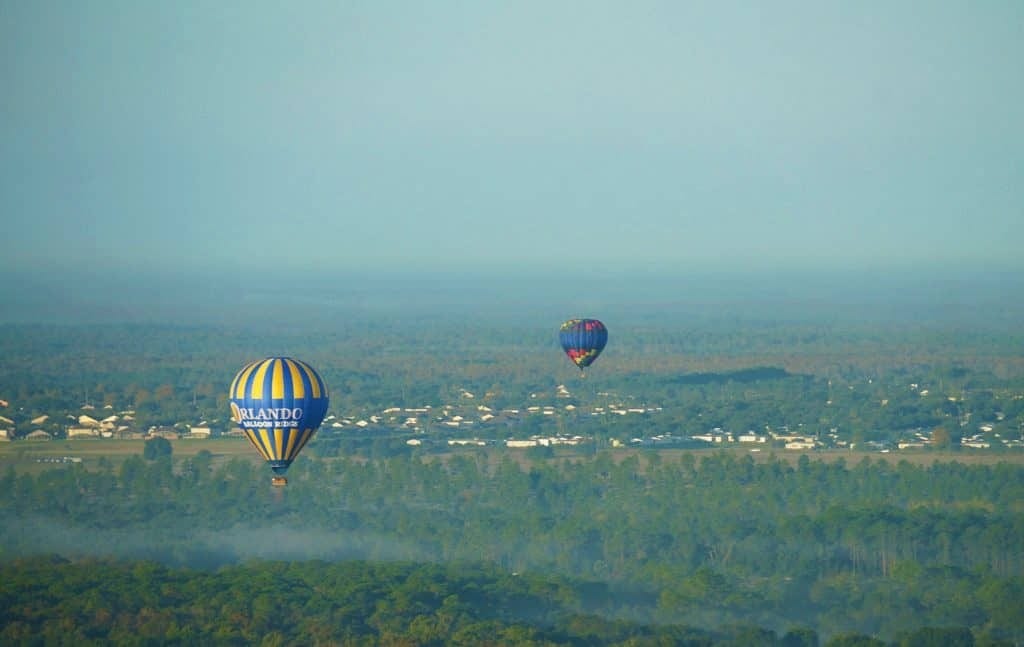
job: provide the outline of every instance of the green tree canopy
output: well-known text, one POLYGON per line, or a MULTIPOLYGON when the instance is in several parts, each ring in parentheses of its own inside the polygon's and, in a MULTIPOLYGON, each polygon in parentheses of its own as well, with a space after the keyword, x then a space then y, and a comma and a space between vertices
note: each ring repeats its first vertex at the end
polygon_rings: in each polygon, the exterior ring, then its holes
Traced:
POLYGON ((161 457, 166 456, 170 457, 173 452, 173 448, 171 442, 165 438, 159 437, 155 437, 144 442, 143 457, 148 460, 155 460, 161 457))

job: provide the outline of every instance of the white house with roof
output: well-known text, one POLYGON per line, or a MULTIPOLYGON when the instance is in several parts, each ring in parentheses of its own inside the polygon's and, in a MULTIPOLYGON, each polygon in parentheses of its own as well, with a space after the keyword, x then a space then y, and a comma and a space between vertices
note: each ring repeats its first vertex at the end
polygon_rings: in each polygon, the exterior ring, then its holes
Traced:
POLYGON ((190 426, 187 436, 188 438, 197 439, 207 439, 212 435, 212 431, 209 426, 201 425, 190 426))
POLYGON ((901 441, 897 443, 897 449, 913 449, 924 448, 926 445, 926 443, 922 441, 901 441))
POLYGON ((701 434, 696 434, 692 436, 692 438, 706 442, 711 443, 721 443, 726 440, 725 436, 721 434, 705 433, 701 434))
POLYGON ((85 438, 98 437, 100 433, 98 427, 75 426, 67 428, 67 438, 85 438))
POLYGON ((785 443, 784 448, 792 450, 802 450, 813 449, 817 446, 815 440, 803 438, 798 440, 793 440, 785 443))

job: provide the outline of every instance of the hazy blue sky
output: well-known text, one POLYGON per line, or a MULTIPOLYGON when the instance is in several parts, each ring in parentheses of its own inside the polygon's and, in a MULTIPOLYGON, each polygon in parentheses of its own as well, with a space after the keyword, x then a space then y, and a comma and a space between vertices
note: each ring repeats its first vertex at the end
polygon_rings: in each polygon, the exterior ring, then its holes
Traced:
POLYGON ((187 268, 334 270, 361 269, 512 269, 658 266, 664 269, 877 267, 940 263, 1024 268, 1024 2, 1013 0, 658 2, 242 2, 0 1, 0 209, 4 233, 0 267, 118 266, 127 270, 187 268))

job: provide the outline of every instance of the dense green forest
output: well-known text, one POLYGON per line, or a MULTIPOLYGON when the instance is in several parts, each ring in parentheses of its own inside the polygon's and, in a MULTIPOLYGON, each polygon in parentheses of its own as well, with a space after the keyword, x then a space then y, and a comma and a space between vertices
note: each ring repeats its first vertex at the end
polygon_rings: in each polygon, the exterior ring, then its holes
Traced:
MULTIPOLYGON (((150 460, 137 456, 96 471, 73 464, 31 475, 8 468, 2 479, 4 523, 0 543, 5 561, 44 552, 81 560, 90 556, 157 561, 169 566, 216 569, 252 560, 411 562, 423 564, 484 564, 495 572, 558 576, 576 590, 603 590, 598 607, 560 601, 563 611, 653 627, 684 625, 714 632, 744 624, 782 635, 794 627, 808 627, 825 638, 854 632, 895 641, 901 633, 939 627, 968 628, 978 640, 1024 641, 1024 474, 1019 465, 939 463, 928 466, 865 459, 854 465, 803 458, 795 465, 777 458, 760 462, 723 452, 640 453, 619 461, 611 451, 589 456, 534 457, 522 463, 491 449, 439 457, 410 455, 376 459, 308 458, 296 463, 286 492, 271 491, 261 470, 238 458, 216 466, 208 453, 177 462, 167 455, 150 460)), ((556 627, 549 618, 536 627, 556 627)))
MULTIPOLYGON (((466 645, 678 646, 687 647, 810 647, 821 644, 818 634, 808 627, 795 627, 781 633, 741 622, 712 631, 677 624, 651 625, 627 619, 609 620, 600 614, 609 604, 610 593, 607 587, 546 576, 509 574, 475 564, 448 565, 393 563, 258 562, 211 571, 172 569, 150 562, 127 563, 104 560, 70 561, 52 557, 21 560, 0 566, 0 601, 7 619, 0 631, 2 644, 135 645, 398 645, 417 646, 466 645)), ((1012 643, 985 638, 976 641, 967 629, 943 627, 904 631, 890 644, 909 647, 999 646, 1012 643)), ((829 637, 826 647, 884 647, 887 643, 856 631, 829 637)))
POLYGON ((83 405, 136 411, 138 427, 207 421, 218 431, 228 430, 226 385, 242 363, 263 356, 287 353, 315 364, 331 388, 331 413, 369 416, 387 407, 445 406, 469 391, 493 408, 553 403, 557 385, 568 384, 578 410, 503 426, 501 438, 553 431, 586 435, 596 441, 571 449, 538 448, 517 453, 494 447, 453 450, 411 446, 384 425, 352 433, 324 428, 291 469, 285 491, 269 489, 266 472, 249 461, 201 451, 186 458, 139 441, 137 454, 48 467, 6 459, 0 469, 3 644, 115 642, 126 644, 428 644, 1013 645, 1024 641, 1024 469, 1008 456, 1024 425, 1024 367, 1020 332, 1004 319, 958 319, 723 316, 693 311, 658 317, 626 312, 611 313, 609 347, 583 381, 556 345, 554 327, 511 312, 497 318, 434 312, 417 317, 361 315, 303 325, 0 325, 0 399, 19 448, 27 431, 42 427, 57 436, 83 405), (610 440, 664 433, 696 433, 716 427, 737 431, 792 428, 819 438, 832 433, 851 443, 890 442, 910 429, 947 442, 937 449, 966 453, 953 440, 975 434, 992 443, 984 461, 915 461, 913 454, 850 453, 844 460, 741 451, 612 450, 610 440), (593 417, 584 412, 611 397, 658 411, 638 416, 593 417))

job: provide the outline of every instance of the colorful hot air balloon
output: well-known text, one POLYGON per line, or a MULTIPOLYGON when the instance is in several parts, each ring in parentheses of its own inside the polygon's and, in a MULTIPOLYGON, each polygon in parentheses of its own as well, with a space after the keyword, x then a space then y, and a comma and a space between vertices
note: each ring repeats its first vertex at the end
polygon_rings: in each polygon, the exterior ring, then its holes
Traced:
POLYGON ((284 474, 292 462, 314 434, 326 415, 329 400, 326 385, 314 369, 304 362, 286 357, 273 357, 248 363, 235 377, 230 386, 230 402, 232 418, 263 457, 276 475, 271 482, 281 487, 287 483, 284 474))
POLYGON ((607 329, 602 322, 596 319, 584 319, 579 318, 566 321, 560 326, 559 339, 562 348, 567 355, 580 369, 582 373, 600 354, 606 345, 608 337, 607 329))

